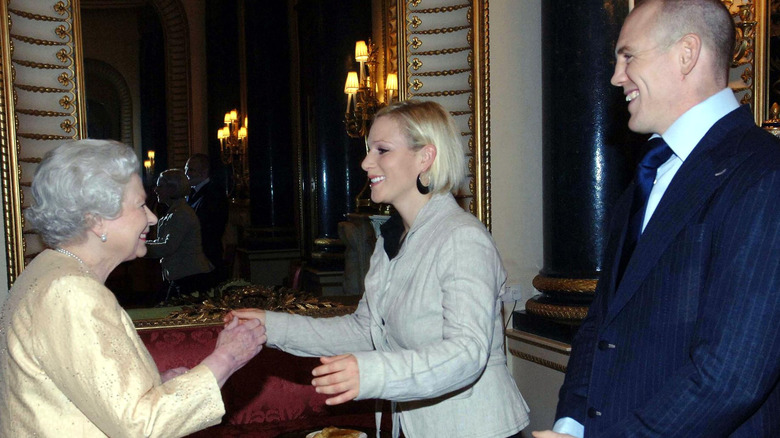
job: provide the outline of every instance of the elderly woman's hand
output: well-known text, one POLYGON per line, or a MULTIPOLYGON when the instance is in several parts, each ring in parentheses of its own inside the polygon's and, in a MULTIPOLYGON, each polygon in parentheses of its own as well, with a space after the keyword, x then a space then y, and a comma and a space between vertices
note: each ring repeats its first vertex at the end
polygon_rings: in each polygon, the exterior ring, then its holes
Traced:
POLYGON ((322 365, 313 369, 312 374, 316 377, 312 382, 317 393, 326 394, 335 394, 337 396, 326 399, 326 405, 335 405, 347 402, 354 399, 358 396, 360 384, 358 363, 356 357, 351 354, 345 354, 337 356, 320 358, 322 365))
POLYGON ((222 387, 229 376, 242 367, 251 359, 261 351, 263 345, 266 341, 265 328, 256 318, 240 324, 238 318, 233 318, 219 334, 214 352, 203 360, 202 364, 206 365, 213 373, 217 379, 219 386, 222 387))
POLYGON ((226 324, 235 319, 239 319, 240 322, 244 322, 248 320, 256 319, 260 321, 262 325, 265 325, 265 310, 253 308, 248 308, 242 309, 233 310, 229 313, 225 315, 223 319, 226 324))

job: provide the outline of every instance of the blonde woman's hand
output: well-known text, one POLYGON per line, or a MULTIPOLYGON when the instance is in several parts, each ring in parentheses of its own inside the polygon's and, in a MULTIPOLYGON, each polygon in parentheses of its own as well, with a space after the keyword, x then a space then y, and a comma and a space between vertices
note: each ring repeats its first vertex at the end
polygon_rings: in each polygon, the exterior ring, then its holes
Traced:
POLYGON ((350 354, 338 355, 340 356, 324 357, 320 357, 321 365, 313 369, 312 373, 315 377, 312 382, 317 393, 332 395, 336 395, 325 400, 327 405, 335 405, 344 403, 353 400, 358 396, 360 384, 358 362, 354 355, 350 354))

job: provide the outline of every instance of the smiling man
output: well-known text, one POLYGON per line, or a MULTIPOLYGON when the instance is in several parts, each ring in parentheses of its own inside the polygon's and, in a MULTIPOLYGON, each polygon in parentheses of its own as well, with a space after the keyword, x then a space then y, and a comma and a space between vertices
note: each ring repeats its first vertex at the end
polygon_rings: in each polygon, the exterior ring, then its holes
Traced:
POLYGON ((561 389, 554 431, 534 432, 534 437, 699 437, 761 437, 780 433, 780 272, 780 141, 756 126, 748 107, 740 107, 727 84, 734 43, 734 29, 730 14, 719 0, 649 0, 638 3, 625 22, 616 45, 616 63, 612 84, 623 89, 630 115, 629 128, 635 132, 651 134, 650 149, 640 166, 635 180, 615 205, 601 275, 593 303, 575 338, 565 381, 561 389))

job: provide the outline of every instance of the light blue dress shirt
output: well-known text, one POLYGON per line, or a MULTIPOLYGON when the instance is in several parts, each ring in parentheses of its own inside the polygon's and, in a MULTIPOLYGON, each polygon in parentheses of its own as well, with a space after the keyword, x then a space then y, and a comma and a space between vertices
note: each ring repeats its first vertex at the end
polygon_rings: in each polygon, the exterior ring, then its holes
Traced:
MULTIPOLYGON (((676 120, 661 136, 673 151, 673 155, 663 164, 658 168, 655 182, 649 196, 642 226, 642 232, 659 204, 663 196, 677 172, 696 146, 715 123, 726 115, 740 106, 731 88, 726 88, 693 107, 676 120)), ((577 438, 584 438, 584 426, 572 418, 564 417, 557 420, 554 425, 553 431, 571 435, 577 438)), ((650 138, 659 136, 659 134, 653 134, 650 138)))

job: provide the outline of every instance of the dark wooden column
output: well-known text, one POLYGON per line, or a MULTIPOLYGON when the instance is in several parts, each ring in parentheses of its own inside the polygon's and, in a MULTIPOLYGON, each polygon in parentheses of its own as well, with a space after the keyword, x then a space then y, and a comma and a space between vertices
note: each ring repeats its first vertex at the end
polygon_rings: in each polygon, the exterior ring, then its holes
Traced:
POLYGON ((543 82, 543 200, 544 264, 533 285, 545 294, 526 303, 526 314, 573 324, 584 317, 602 267, 603 252, 606 241, 610 207, 630 181, 638 137, 631 134, 627 127, 628 114, 622 89, 611 86, 610 81, 614 67, 614 46, 628 9, 627 0, 564 0, 542 2, 543 82))

